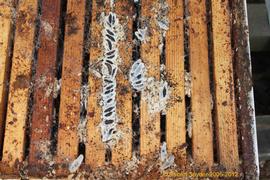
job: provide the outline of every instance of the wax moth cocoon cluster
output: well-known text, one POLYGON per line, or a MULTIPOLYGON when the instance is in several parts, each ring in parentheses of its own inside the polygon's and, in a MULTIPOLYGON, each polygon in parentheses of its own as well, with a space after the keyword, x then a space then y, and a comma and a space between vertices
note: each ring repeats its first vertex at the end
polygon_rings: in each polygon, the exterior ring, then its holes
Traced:
POLYGON ((138 91, 139 91, 143 90, 145 83, 146 79, 145 78, 146 69, 144 64, 141 59, 137 59, 139 60, 135 61, 131 68, 129 76, 130 82, 133 88, 134 89, 138 91))

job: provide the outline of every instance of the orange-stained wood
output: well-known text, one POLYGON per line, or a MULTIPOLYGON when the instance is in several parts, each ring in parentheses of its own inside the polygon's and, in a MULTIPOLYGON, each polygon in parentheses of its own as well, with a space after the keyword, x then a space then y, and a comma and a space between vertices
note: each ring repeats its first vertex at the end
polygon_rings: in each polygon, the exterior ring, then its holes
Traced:
POLYGON ((14 7, 14 3, 11 2, 13 1, 0 0, 0 33, 1 31, 0 38, 0 141, 2 141, 4 133, 5 114, 6 108, 7 98, 8 74, 10 70, 9 68, 10 66, 10 57, 12 29, 12 14, 14 7))
POLYGON ((65 20, 65 29, 64 50, 62 70, 61 93, 60 111, 59 118, 58 142, 57 147, 57 160, 60 162, 64 160, 73 160, 77 157, 78 153, 78 145, 79 141, 78 139, 77 128, 79 124, 80 118, 80 105, 82 72, 83 60, 83 53, 84 31, 86 2, 83 0, 77 1, 68 1, 67 8, 67 12, 65 20))
POLYGON ((90 43, 90 60, 89 87, 88 110, 88 114, 87 133, 88 137, 86 145, 86 157, 85 162, 94 168, 104 165, 105 161, 105 146, 101 139, 101 135, 99 125, 101 121, 101 107, 99 103, 100 93, 102 90, 102 82, 101 77, 97 77, 94 71, 97 71, 97 67, 101 66, 100 59, 103 55, 102 32, 103 27, 99 20, 99 15, 103 12, 105 12, 105 4, 96 2, 98 1, 93 1, 92 6, 92 18, 90 30, 90 37, 92 40, 90 43))
POLYGON ((181 159, 181 163, 184 163, 185 158, 186 154, 185 148, 179 149, 181 145, 185 144, 186 140, 185 105, 184 77, 184 30, 183 17, 184 13, 183 12, 183 0, 177 1, 171 0, 167 0, 169 7, 169 11, 168 16, 170 23, 169 29, 166 34, 166 50, 165 48, 166 67, 167 73, 169 77, 169 84, 173 84, 173 88, 170 96, 171 98, 171 102, 166 112, 166 141, 169 154, 170 153, 178 153, 177 159, 181 159))
POLYGON ((220 164, 227 168, 229 170, 239 169, 239 160, 238 149, 237 136, 235 100, 233 74, 233 59, 231 43, 231 26, 229 2, 228 0, 217 0, 212 2, 212 20, 213 42, 213 59, 214 75, 216 114, 216 127, 218 146, 218 156, 220 164))
POLYGON ((48 1, 43 1, 42 6, 41 27, 39 36, 40 40, 40 46, 38 52, 38 58, 36 67, 35 84, 34 90, 33 111, 31 125, 31 139, 30 143, 29 164, 41 164, 49 160, 48 158, 50 154, 52 121, 53 121, 53 91, 56 72, 57 52, 57 44, 60 14, 60 10, 61 0, 46 0, 48 1))
POLYGON ((119 51, 119 55, 122 61, 118 66, 119 69, 117 75, 117 92, 116 96, 117 106, 117 115, 120 119, 121 123, 117 126, 118 130, 122 132, 122 137, 116 145, 112 150, 112 163, 115 165, 122 165, 126 160, 131 160, 132 152, 132 93, 130 84, 128 80, 128 75, 132 62, 132 52, 133 46, 132 42, 133 14, 134 13, 133 4, 129 1, 123 0, 115 1, 115 12, 119 19, 119 23, 124 26, 125 31, 126 39, 118 42, 119 46, 118 45, 119 51), (121 7, 125 7, 124 9, 121 7))
POLYGON ((213 142, 211 105, 210 82, 209 62, 208 57, 208 42, 207 25, 206 2, 205 0, 200 1, 194 0, 190 0, 188 4, 188 10, 190 14, 190 17, 188 22, 189 26, 189 42, 190 58, 189 58, 191 78, 192 78, 191 97, 191 106, 192 128, 192 152, 193 158, 196 164, 206 165, 207 167, 211 167, 213 164, 213 142))
POLYGON ((2 160, 12 166, 15 164, 16 160, 21 161, 23 160, 25 141, 25 133, 26 121, 28 117, 28 108, 30 91, 31 69, 33 61, 34 44, 35 26, 35 20, 37 16, 38 8, 38 4, 36 0, 26 0, 22 1, 19 1, 18 8, 16 26, 15 38, 11 72, 8 105, 6 121, 5 133, 3 151, 3 156, 2 160))
MULTIPOLYGON (((147 20, 146 24, 142 24, 142 26, 147 26, 149 32, 150 38, 149 42, 145 43, 142 43, 141 48, 141 59, 145 64, 147 68, 147 74, 149 77, 153 77, 157 80, 161 79, 160 78, 160 58, 161 52, 159 48, 161 34, 158 29, 156 22, 155 15, 156 14, 152 9, 157 3, 150 0, 141 0, 141 18, 147 20)), ((140 109, 141 109, 140 116, 141 114, 140 121, 140 152, 141 156, 158 151, 160 148, 160 112, 150 114, 148 110, 148 105, 145 100, 141 99, 140 109)), ((140 94, 143 98, 144 93, 140 94)))

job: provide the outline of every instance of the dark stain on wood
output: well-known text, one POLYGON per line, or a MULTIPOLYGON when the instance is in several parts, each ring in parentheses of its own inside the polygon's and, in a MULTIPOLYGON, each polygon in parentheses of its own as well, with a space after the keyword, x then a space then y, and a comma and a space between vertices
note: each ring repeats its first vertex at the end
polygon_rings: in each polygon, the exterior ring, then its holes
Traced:
POLYGON ((13 85, 14 85, 14 90, 19 89, 25 89, 29 87, 28 77, 24 75, 20 75, 16 77, 16 80, 13 85))
POLYGON ((67 35, 70 35, 68 36, 75 34, 77 34, 78 30, 79 30, 77 22, 77 17, 72 13, 68 13, 65 18, 67 27, 67 35))

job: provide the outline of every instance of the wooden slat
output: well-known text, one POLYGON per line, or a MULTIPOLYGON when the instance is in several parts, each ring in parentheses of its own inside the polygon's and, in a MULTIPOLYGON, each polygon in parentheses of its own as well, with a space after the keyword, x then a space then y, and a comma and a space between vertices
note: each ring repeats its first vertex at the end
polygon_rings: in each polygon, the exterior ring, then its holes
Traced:
MULTIPOLYGON (((166 0, 169 6, 169 12, 168 16, 170 24, 169 29, 166 34, 166 48, 165 52, 166 58, 166 69, 170 77, 171 84, 175 84, 171 93, 172 103, 168 108, 166 114, 166 140, 168 152, 172 153, 176 150, 182 145, 186 142, 185 113, 185 103, 184 80, 184 45, 183 14, 183 1, 166 0)), ((185 160, 185 149, 182 150, 177 152, 179 155, 178 159, 185 160)))
POLYGON ((33 106, 33 112, 31 124, 31 134, 30 149, 29 160, 30 164, 43 163, 49 157, 45 157, 50 154, 50 144, 52 124, 53 118, 53 90, 55 77, 56 73, 57 51, 57 44, 59 24, 61 0, 46 0, 48 1, 43 1, 41 10, 42 14, 41 19, 41 27, 39 36, 40 38, 40 47, 38 51, 38 58, 37 62, 36 69, 33 106))
MULTIPOLYGON (((147 74, 149 77, 153 77, 157 80, 161 79, 160 78, 160 55, 161 53, 159 48, 160 40, 159 42, 160 35, 156 23, 155 17, 155 13, 152 9, 154 5, 153 1, 149 0, 141 0, 141 17, 147 21, 148 21, 149 25, 148 29, 150 37, 149 42, 141 44, 141 58, 146 65, 147 69, 147 74)), ((147 105, 148 106, 147 102, 142 99, 140 107, 141 111, 140 124, 140 154, 145 155, 149 153, 152 153, 159 150, 160 144, 160 112, 150 115, 147 105)), ((140 96, 144 96, 143 92, 140 96)))
POLYGON ((82 76, 83 52, 84 30, 85 8, 85 1, 81 0, 79 1, 68 1, 67 8, 65 36, 64 46, 63 67, 62 74, 61 97, 60 108, 59 123, 58 138, 57 155, 60 160, 66 159, 71 160, 77 158, 78 146, 78 141, 77 128, 79 123, 80 117, 80 92, 82 76))
POLYGON ((218 145, 218 157, 221 164, 227 168, 230 169, 238 168, 239 162, 238 150, 237 137, 236 118, 235 105, 234 84, 233 79, 233 69, 231 39, 231 24, 230 19, 229 0, 218 0, 212 2, 212 20, 213 42, 213 58, 215 91, 216 109, 216 125, 218 145))
POLYGON ((129 1, 123 0, 119 0, 115 2, 115 12, 120 21, 119 23, 124 26, 126 37, 125 41, 118 41, 119 54, 122 61, 119 65, 119 69, 117 75, 117 91, 116 95, 117 109, 117 114, 121 121, 121 122, 118 126, 119 131, 122 133, 122 137, 116 145, 112 150, 112 163, 115 165, 122 165, 124 161, 131 159, 132 153, 132 93, 129 81, 127 75, 128 73, 127 68, 128 70, 132 63, 132 47, 133 49, 132 41, 133 15, 133 4, 129 1))
POLYGON ((99 127, 98 127, 101 121, 101 109, 98 98, 102 89, 102 82, 100 78, 95 76, 94 71, 98 64, 99 58, 103 56, 102 45, 102 33, 101 33, 103 26, 99 22, 99 16, 104 10, 104 3, 99 3, 96 1, 92 1, 92 11, 91 32, 90 39, 91 37, 90 52, 90 63, 89 86, 88 110, 88 118, 87 129, 88 139, 86 145, 86 157, 85 162, 93 168, 104 165, 105 161, 105 147, 101 139, 101 135, 99 127))
POLYGON ((259 159, 257 140, 257 136, 256 129, 256 124, 254 102, 254 94, 253 89, 251 64, 250 49, 248 29, 247 7, 246 0, 240 0, 232 2, 232 12, 235 23, 233 23, 232 30, 234 49, 234 61, 235 59, 234 67, 235 77, 237 85, 236 92, 236 101, 238 105, 237 113, 237 117, 239 134, 244 137, 240 139, 241 151, 241 157, 243 162, 242 167, 246 179, 258 179, 260 174, 259 159))
POLYGON ((31 67, 33 60, 34 39, 35 29, 35 19, 37 15, 37 7, 38 5, 36 0, 26 0, 24 1, 19 1, 17 18, 16 27, 14 48, 10 81, 10 89, 8 105, 6 124, 4 143, 3 152, 3 161, 7 162, 11 166, 13 166, 16 160, 20 161, 23 159, 25 140, 25 128, 27 116, 28 102, 30 85, 31 73, 31 67))
POLYGON ((190 14, 189 25, 189 40, 190 60, 189 58, 190 65, 190 69, 192 81, 191 94, 191 102, 192 124, 192 151, 193 158, 196 164, 201 165, 205 165, 211 167, 213 163, 213 146, 211 105, 210 83, 209 78, 210 74, 209 72, 208 49, 207 21, 206 8, 206 4, 205 0, 199 1, 195 0, 191 0, 188 5, 188 9, 190 14))
POLYGON ((2 140, 4 131, 3 129, 4 127, 5 112, 6 108, 7 85, 7 81, 10 63, 9 57, 10 59, 9 50, 10 52, 11 35, 12 11, 13 5, 12 1, 10 1, 0 0, 0 33, 1 31, 0 38, 0 141, 2 140))

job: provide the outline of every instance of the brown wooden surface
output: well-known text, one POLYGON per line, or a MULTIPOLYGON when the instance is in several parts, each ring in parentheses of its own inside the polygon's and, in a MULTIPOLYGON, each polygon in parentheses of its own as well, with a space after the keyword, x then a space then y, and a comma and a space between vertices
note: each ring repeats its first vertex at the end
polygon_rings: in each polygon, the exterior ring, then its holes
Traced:
POLYGON ((10 63, 10 54, 9 52, 10 50, 12 30, 12 10, 14 10, 14 3, 11 2, 13 1, 0 0, 0 33, 1 31, 0 38, 0 140, 2 140, 4 131, 4 126, 6 106, 7 96, 7 89, 8 75, 10 63))
POLYGON ((36 68, 34 91, 33 108, 31 132, 30 152, 29 159, 30 164, 40 163, 44 163, 49 158, 50 152, 50 145, 51 133, 53 117, 53 91, 56 72, 57 52, 59 22, 60 14, 60 10, 61 0, 46 0, 48 1, 43 1, 41 10, 42 14, 41 18, 40 41, 40 46, 38 50, 38 58, 36 68))
POLYGON ((104 144, 101 140, 101 132, 99 126, 101 119, 101 108, 99 104, 99 99, 102 86, 102 82, 100 78, 95 76, 94 71, 99 71, 95 68, 100 66, 101 64, 99 60, 103 56, 102 34, 101 32, 103 28, 102 24, 99 23, 99 17, 100 13, 104 12, 104 7, 105 5, 101 3, 97 3, 97 1, 93 1, 92 6, 92 20, 90 29, 91 33, 90 37, 91 41, 90 48, 90 63, 89 86, 88 109, 88 116, 87 131, 88 137, 86 145, 86 157, 85 162, 93 168, 104 165, 105 161, 105 148, 104 144))
POLYGON ((183 1, 167 0, 170 10, 168 15, 170 23, 170 27, 166 34, 166 69, 168 72, 169 78, 173 87, 172 94, 170 95, 172 98, 172 102, 167 110, 166 115, 166 139, 168 151, 170 153, 175 152, 175 150, 178 150, 179 155, 177 158, 185 160, 186 153, 185 148, 180 150, 178 148, 186 142, 185 103, 184 78, 184 30, 183 17, 184 13, 183 1))
MULTIPOLYGON (((161 79, 160 78, 160 55, 161 53, 159 47, 160 42, 159 39, 161 34, 159 33, 156 22, 155 15, 156 14, 152 9, 154 5, 153 1, 149 0, 141 0, 141 18, 149 22, 148 29, 150 36, 149 42, 141 44, 141 57, 142 61, 146 64, 147 70, 147 74, 149 77, 153 77, 157 80, 161 79)), ((148 106, 147 102, 141 99, 141 103, 140 106, 141 110, 140 119, 140 154, 143 155, 157 151, 160 149, 160 113, 158 112, 151 115, 148 110, 148 106)), ((140 96, 144 96, 143 92, 140 96)))
POLYGON ((233 65, 231 41, 231 25, 229 4, 229 0, 218 0, 212 2, 212 20, 213 42, 213 56, 214 76, 216 108, 216 126, 218 145, 218 157, 221 165, 222 165, 229 169, 238 169, 239 164, 239 160, 237 138, 236 118, 235 99, 234 89, 233 70, 233 65))
POLYGON ((122 61, 118 66, 117 79, 116 99, 117 105, 117 115, 120 119, 121 123, 117 126, 119 131, 122 133, 122 137, 116 145, 112 150, 112 163, 115 165, 123 165, 124 161, 131 160, 132 154, 132 93, 130 84, 128 79, 128 75, 132 62, 132 51, 133 47, 132 43, 133 17, 134 12, 133 5, 130 1, 123 0, 115 1, 115 12, 118 16, 120 24, 124 26, 125 31, 126 39, 118 42, 119 46, 119 55, 122 61), (121 7, 125 7, 124 9, 121 7))
POLYGON ((37 15, 37 5, 38 5, 36 0, 26 0, 24 1, 20 1, 18 5, 18 9, 16 25, 15 39, 13 55, 12 63, 12 67, 10 81, 10 88, 8 104, 6 124, 4 143, 3 152, 3 161, 7 162, 11 166, 13 166, 16 160, 21 161, 23 158, 25 142, 25 128, 27 116, 28 102, 30 85, 31 73, 31 66, 33 62, 34 39, 35 27, 35 19, 37 15))
POLYGON ((77 157, 78 149, 78 139, 77 128, 79 124, 80 118, 80 92, 82 76, 83 52, 84 31, 85 7, 85 0, 80 0, 78 1, 68 1, 67 8, 67 12, 65 24, 66 28, 65 30, 64 49, 63 63, 62 74, 61 95, 58 136, 57 155, 60 161, 64 159, 73 160, 77 157))
MULTIPOLYGON (((246 37, 246 25, 243 13, 243 2, 232 3, 237 21, 232 25, 231 12, 228 0, 211 1, 212 23, 212 43, 209 50, 207 29, 206 2, 192 0, 184 7, 184 1, 167 0, 170 10, 168 16, 170 23, 170 28, 165 35, 165 59, 167 75, 167 80, 171 88, 170 100, 166 112, 166 139, 168 152, 177 155, 175 160, 177 164, 189 169, 190 165, 186 163, 186 147, 192 144, 191 148, 194 167, 209 168, 213 165, 213 146, 217 146, 218 165, 225 167, 227 171, 242 170, 246 172, 246 177, 254 177, 258 175, 257 164, 256 143, 254 139, 254 127, 251 91, 252 86, 250 72, 248 45, 246 37), (188 11, 189 45, 189 57, 190 71, 192 82, 191 93, 192 143, 186 142, 186 119, 184 83, 184 45, 183 12, 185 7, 188 11), (236 103, 238 103, 238 115, 241 134, 240 142, 244 168, 240 168, 236 120, 236 103), (212 120, 211 109, 210 75, 209 70, 213 65, 214 85, 213 99, 215 116, 212 120), (208 51, 213 51, 213 64, 209 65, 208 51), (234 92, 234 79, 239 80, 236 98, 234 92), (231 39, 234 41, 236 57, 233 56, 231 39), (213 140, 213 127, 217 143, 213 140), (242 10, 238 12, 238 3, 242 10), (211 125, 215 121, 215 128, 211 125)), ((112 164, 120 167, 132 158, 132 108, 131 87, 128 80, 128 75, 132 61, 132 50, 133 46, 132 37, 134 14, 134 1, 118 0, 111 9, 109 1, 92 1, 90 29, 90 60, 89 91, 87 115, 87 139, 85 150, 85 165, 82 165, 81 170, 94 170, 98 167, 109 165, 105 161, 105 144, 101 140, 101 133, 99 125, 102 121, 101 116, 100 94, 102 90, 102 78, 97 76, 101 66, 101 60, 104 54, 102 40, 102 14, 107 15, 110 10, 116 13, 124 29, 126 40, 118 42, 121 61, 117 74, 117 113, 121 121, 117 128, 123 133, 123 137, 112 149, 112 164)), ((11 72, 2 160, 0 164, 0 173, 6 172, 12 174, 18 170, 12 167, 19 165, 25 158, 25 134, 26 122, 29 117, 29 96, 32 89, 31 76, 34 59, 33 54, 35 47, 34 37, 35 33, 38 2, 33 0, 18 1, 16 28, 11 72)), ((50 152, 52 116, 53 110, 53 87, 56 74, 56 59, 58 39, 60 11, 60 0, 54 1, 42 1, 41 29, 39 33, 40 47, 38 51, 37 70, 35 76, 34 102, 31 132, 28 172, 41 176, 47 173, 44 159, 51 160, 50 152)), ((68 0, 66 16, 60 110, 56 164, 56 173, 65 175, 69 173, 66 165, 75 159, 78 155, 78 134, 77 129, 80 118, 80 94, 82 74, 85 11, 86 1, 80 0, 68 0)), ((140 45, 141 57, 147 68, 147 76, 160 80, 160 30, 157 26, 155 9, 158 2, 147 0, 141 0, 140 28, 148 27, 149 33, 149 41, 140 45)), ((151 115, 148 110, 148 104, 141 99, 140 126, 140 146, 141 160, 154 157, 152 153, 160 153, 160 112, 151 115)), ((11 4, 5 4, 12 2, 0 0, 0 99, 4 99, 4 81, 9 76, 7 71, 9 54, 8 49, 11 45, 11 23, 10 16, 11 4)), ((153 180, 159 175, 148 173, 153 180)), ((0 108, 6 109, 1 105, 5 104, 0 100, 0 108)), ((0 125, 3 120, 0 109, 0 125)))
POLYGON ((192 152, 193 158, 196 164, 201 165, 205 165, 209 167, 213 166, 213 138, 211 106, 210 81, 209 63, 208 56, 208 45, 207 24, 206 5, 206 1, 204 0, 203 1, 191 0, 188 5, 188 10, 190 14, 189 23, 189 42, 190 58, 189 58, 191 78, 192 78, 191 97, 191 101, 192 135, 192 152))
POLYGON ((244 137, 240 142, 242 159, 243 163, 242 166, 244 170, 246 180, 247 179, 258 179, 260 172, 259 165, 256 128, 255 112, 253 87, 251 65, 250 49, 248 29, 247 8, 246 0, 239 0, 232 4, 232 12, 235 23, 233 23, 232 30, 234 49, 234 56, 235 64, 234 68, 235 76, 234 78, 237 85, 236 92, 236 102, 238 107, 237 112, 238 130, 240 130, 239 134, 244 137))

